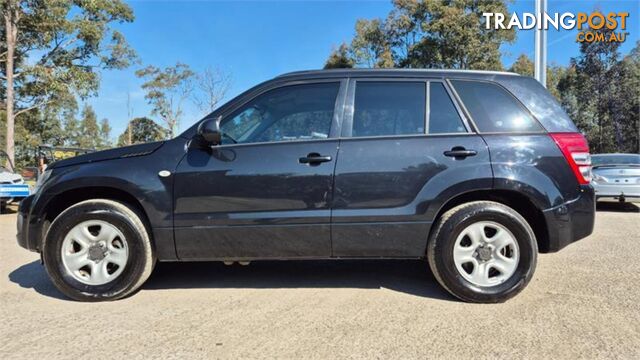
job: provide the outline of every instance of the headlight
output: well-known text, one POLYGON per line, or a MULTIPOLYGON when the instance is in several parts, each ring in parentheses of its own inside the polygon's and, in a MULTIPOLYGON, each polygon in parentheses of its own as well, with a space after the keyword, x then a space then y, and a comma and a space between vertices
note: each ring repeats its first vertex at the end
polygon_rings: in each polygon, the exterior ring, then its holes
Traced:
POLYGON ((43 184, 47 181, 51 174, 51 170, 45 170, 38 178, 35 186, 33 189, 33 194, 35 194, 39 191, 43 184))

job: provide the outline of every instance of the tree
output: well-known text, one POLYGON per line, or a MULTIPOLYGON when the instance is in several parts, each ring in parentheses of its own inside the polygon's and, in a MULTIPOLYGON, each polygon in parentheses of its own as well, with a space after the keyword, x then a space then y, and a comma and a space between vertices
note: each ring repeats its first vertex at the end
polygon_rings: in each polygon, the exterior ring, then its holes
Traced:
MULTIPOLYGON (((130 123, 131 133, 131 144, 144 143, 162 140, 166 138, 166 130, 150 119, 145 117, 134 118, 130 123)), ((117 145, 122 146, 129 145, 128 140, 128 128, 119 136, 117 145)))
POLYGON ((482 16, 483 12, 504 13, 508 18, 509 14, 505 1, 439 0, 393 0, 393 9, 385 20, 377 19, 359 19, 355 25, 355 35, 349 46, 348 51, 343 51, 355 65, 367 67, 440 68, 501 70, 500 45, 515 40, 515 30, 486 30, 484 24, 485 20, 482 16))
POLYGON ((14 134, 16 118, 20 115, 52 103, 75 102, 75 95, 85 97, 97 92, 99 81, 97 71, 101 69, 117 69, 127 67, 135 55, 122 34, 112 28, 111 24, 134 21, 131 8, 120 0, 99 0, 89 1, 67 0, 4 0, 1 5, 4 24, 0 31, 4 40, 0 49, 3 77, 7 84, 2 91, 5 97, 6 113, 6 150, 10 159, 14 160, 15 139, 14 134))
POLYGON ((112 130, 108 119, 104 118, 103 118, 100 123, 99 135, 100 141, 98 145, 98 148, 103 149, 111 147, 112 145, 110 137, 111 130, 112 130))
POLYGON ((609 110, 613 128, 616 145, 616 151, 630 153, 640 153, 640 41, 638 41, 634 49, 618 63, 614 65, 611 72, 613 77, 610 80, 612 84, 614 93, 609 95, 610 100, 609 105, 609 110))
POLYGON ((174 137, 176 133, 182 113, 183 103, 192 95, 193 87, 193 78, 195 74, 187 64, 177 63, 175 66, 162 69, 152 66, 136 71, 137 76, 146 80, 142 87, 147 92, 145 96, 149 104, 153 107, 152 114, 160 117, 166 125, 169 137, 174 137))
MULTIPOLYGON (((566 68, 555 64, 552 64, 547 67, 547 90, 559 100, 561 99, 558 89, 558 84, 566 72, 566 68)), ((507 71, 518 73, 519 75, 534 77, 534 62, 525 54, 521 54, 507 71)))
POLYGON ((547 69, 547 88, 550 93, 560 102, 562 97, 558 89, 559 83, 566 75, 568 68, 555 64, 551 64, 547 69))
POLYGON ((60 121, 56 109, 49 107, 45 107, 42 109, 35 109, 22 115, 21 121, 16 124, 15 132, 16 136, 20 141, 16 143, 15 150, 15 164, 18 169, 28 166, 34 166, 35 162, 34 156, 36 147, 42 144, 46 144, 56 146, 62 145, 64 142, 65 135, 60 121))
MULTIPOLYGON (((4 149, 6 146, 6 115, 4 110, 0 108, 0 149, 4 149)), ((1 163, 0 166, 2 165, 1 163)))
POLYGON ((220 102, 224 98, 230 87, 231 83, 231 76, 227 73, 217 68, 208 67, 202 72, 195 75, 197 91, 192 96, 193 100, 196 105, 203 113, 208 114, 215 110, 220 102))
POLYGON ((82 118, 80 122, 80 130, 81 136, 79 137, 79 141, 78 146, 84 148, 98 148, 101 140, 100 136, 100 132, 97 120, 97 116, 95 112, 91 106, 85 103, 82 113, 82 118))
MULTIPOLYGON (((558 88, 563 105, 578 127, 588 139, 592 152, 596 153, 619 152, 638 152, 638 103, 640 99, 638 84, 638 46, 627 56, 621 60, 618 50, 620 43, 607 41, 589 42, 580 43, 580 55, 572 59, 570 67, 558 82, 558 88)), ((587 29, 590 31, 602 34, 608 40, 613 30, 603 29, 587 29)))
POLYGON ((333 49, 331 53, 324 66, 324 69, 341 68, 354 68, 354 62, 349 55, 349 50, 348 46, 343 42, 337 49, 333 49))
POLYGON ((521 75, 533 77, 534 75, 534 63, 526 54, 521 54, 512 65, 508 71, 517 73, 521 75))
POLYGON ((351 43, 351 51, 354 63, 363 65, 367 67, 386 68, 390 68, 394 66, 393 58, 391 54, 391 46, 386 32, 384 28, 385 23, 379 19, 368 20, 364 19, 358 19, 355 26, 356 34, 351 43))
POLYGON ((76 109, 69 109, 64 114, 64 118, 63 122, 65 135, 65 141, 64 145, 67 146, 78 147, 80 141, 79 139, 81 135, 80 126, 79 122, 76 118, 76 109))

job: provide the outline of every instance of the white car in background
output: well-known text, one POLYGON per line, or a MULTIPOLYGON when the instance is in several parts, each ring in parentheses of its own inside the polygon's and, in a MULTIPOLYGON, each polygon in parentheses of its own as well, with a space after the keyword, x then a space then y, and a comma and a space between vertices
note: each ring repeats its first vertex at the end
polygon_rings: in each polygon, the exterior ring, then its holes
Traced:
POLYGON ((30 191, 29 187, 25 183, 21 175, 15 173, 12 165, 5 153, 0 151, 0 214, 5 212, 6 205, 13 201, 20 200, 29 195, 30 191), (5 166, 6 163, 8 167, 5 166))
POLYGON ((22 177, 18 174, 13 173, 13 172, 1 165, 0 166, 0 184, 24 184, 24 181, 22 177))
POLYGON ((592 184, 596 193, 596 199, 607 198, 613 198, 617 199, 621 202, 631 199, 640 200, 640 155, 636 154, 620 154, 600 154, 592 155, 592 184))

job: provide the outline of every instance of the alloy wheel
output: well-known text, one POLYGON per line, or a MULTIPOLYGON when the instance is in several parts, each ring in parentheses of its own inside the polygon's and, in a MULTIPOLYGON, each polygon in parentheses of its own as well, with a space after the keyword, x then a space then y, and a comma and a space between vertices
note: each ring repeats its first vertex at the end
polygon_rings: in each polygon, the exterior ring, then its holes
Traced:
POLYGON ((106 284, 117 278, 123 271, 127 263, 129 252, 127 242, 121 231, 113 225, 107 222, 99 220, 88 220, 80 223, 72 228, 67 234, 62 244, 61 253, 63 265, 68 274, 81 283, 94 286, 106 284))
POLYGON ((455 266, 461 276, 474 285, 482 287, 488 287, 500 284, 509 279, 516 271, 520 257, 518 244, 513 234, 504 226, 498 223, 489 221, 479 221, 468 226, 459 234, 454 244, 453 255, 455 266))

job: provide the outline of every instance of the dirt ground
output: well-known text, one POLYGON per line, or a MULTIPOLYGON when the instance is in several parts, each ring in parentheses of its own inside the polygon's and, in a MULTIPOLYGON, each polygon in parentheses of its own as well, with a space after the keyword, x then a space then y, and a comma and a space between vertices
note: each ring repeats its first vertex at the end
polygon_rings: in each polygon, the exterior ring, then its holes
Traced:
POLYGON ((502 358, 640 358, 640 210, 637 205, 599 204, 595 234, 556 253, 540 255, 536 275, 521 295, 503 304, 479 305, 462 303, 449 296, 435 281, 426 263, 418 261, 255 262, 248 266, 225 266, 219 263, 160 263, 141 291, 132 297, 117 302, 88 304, 68 301, 51 285, 37 255, 19 248, 15 240, 15 214, 0 215, 0 358, 161 358, 502 358))

